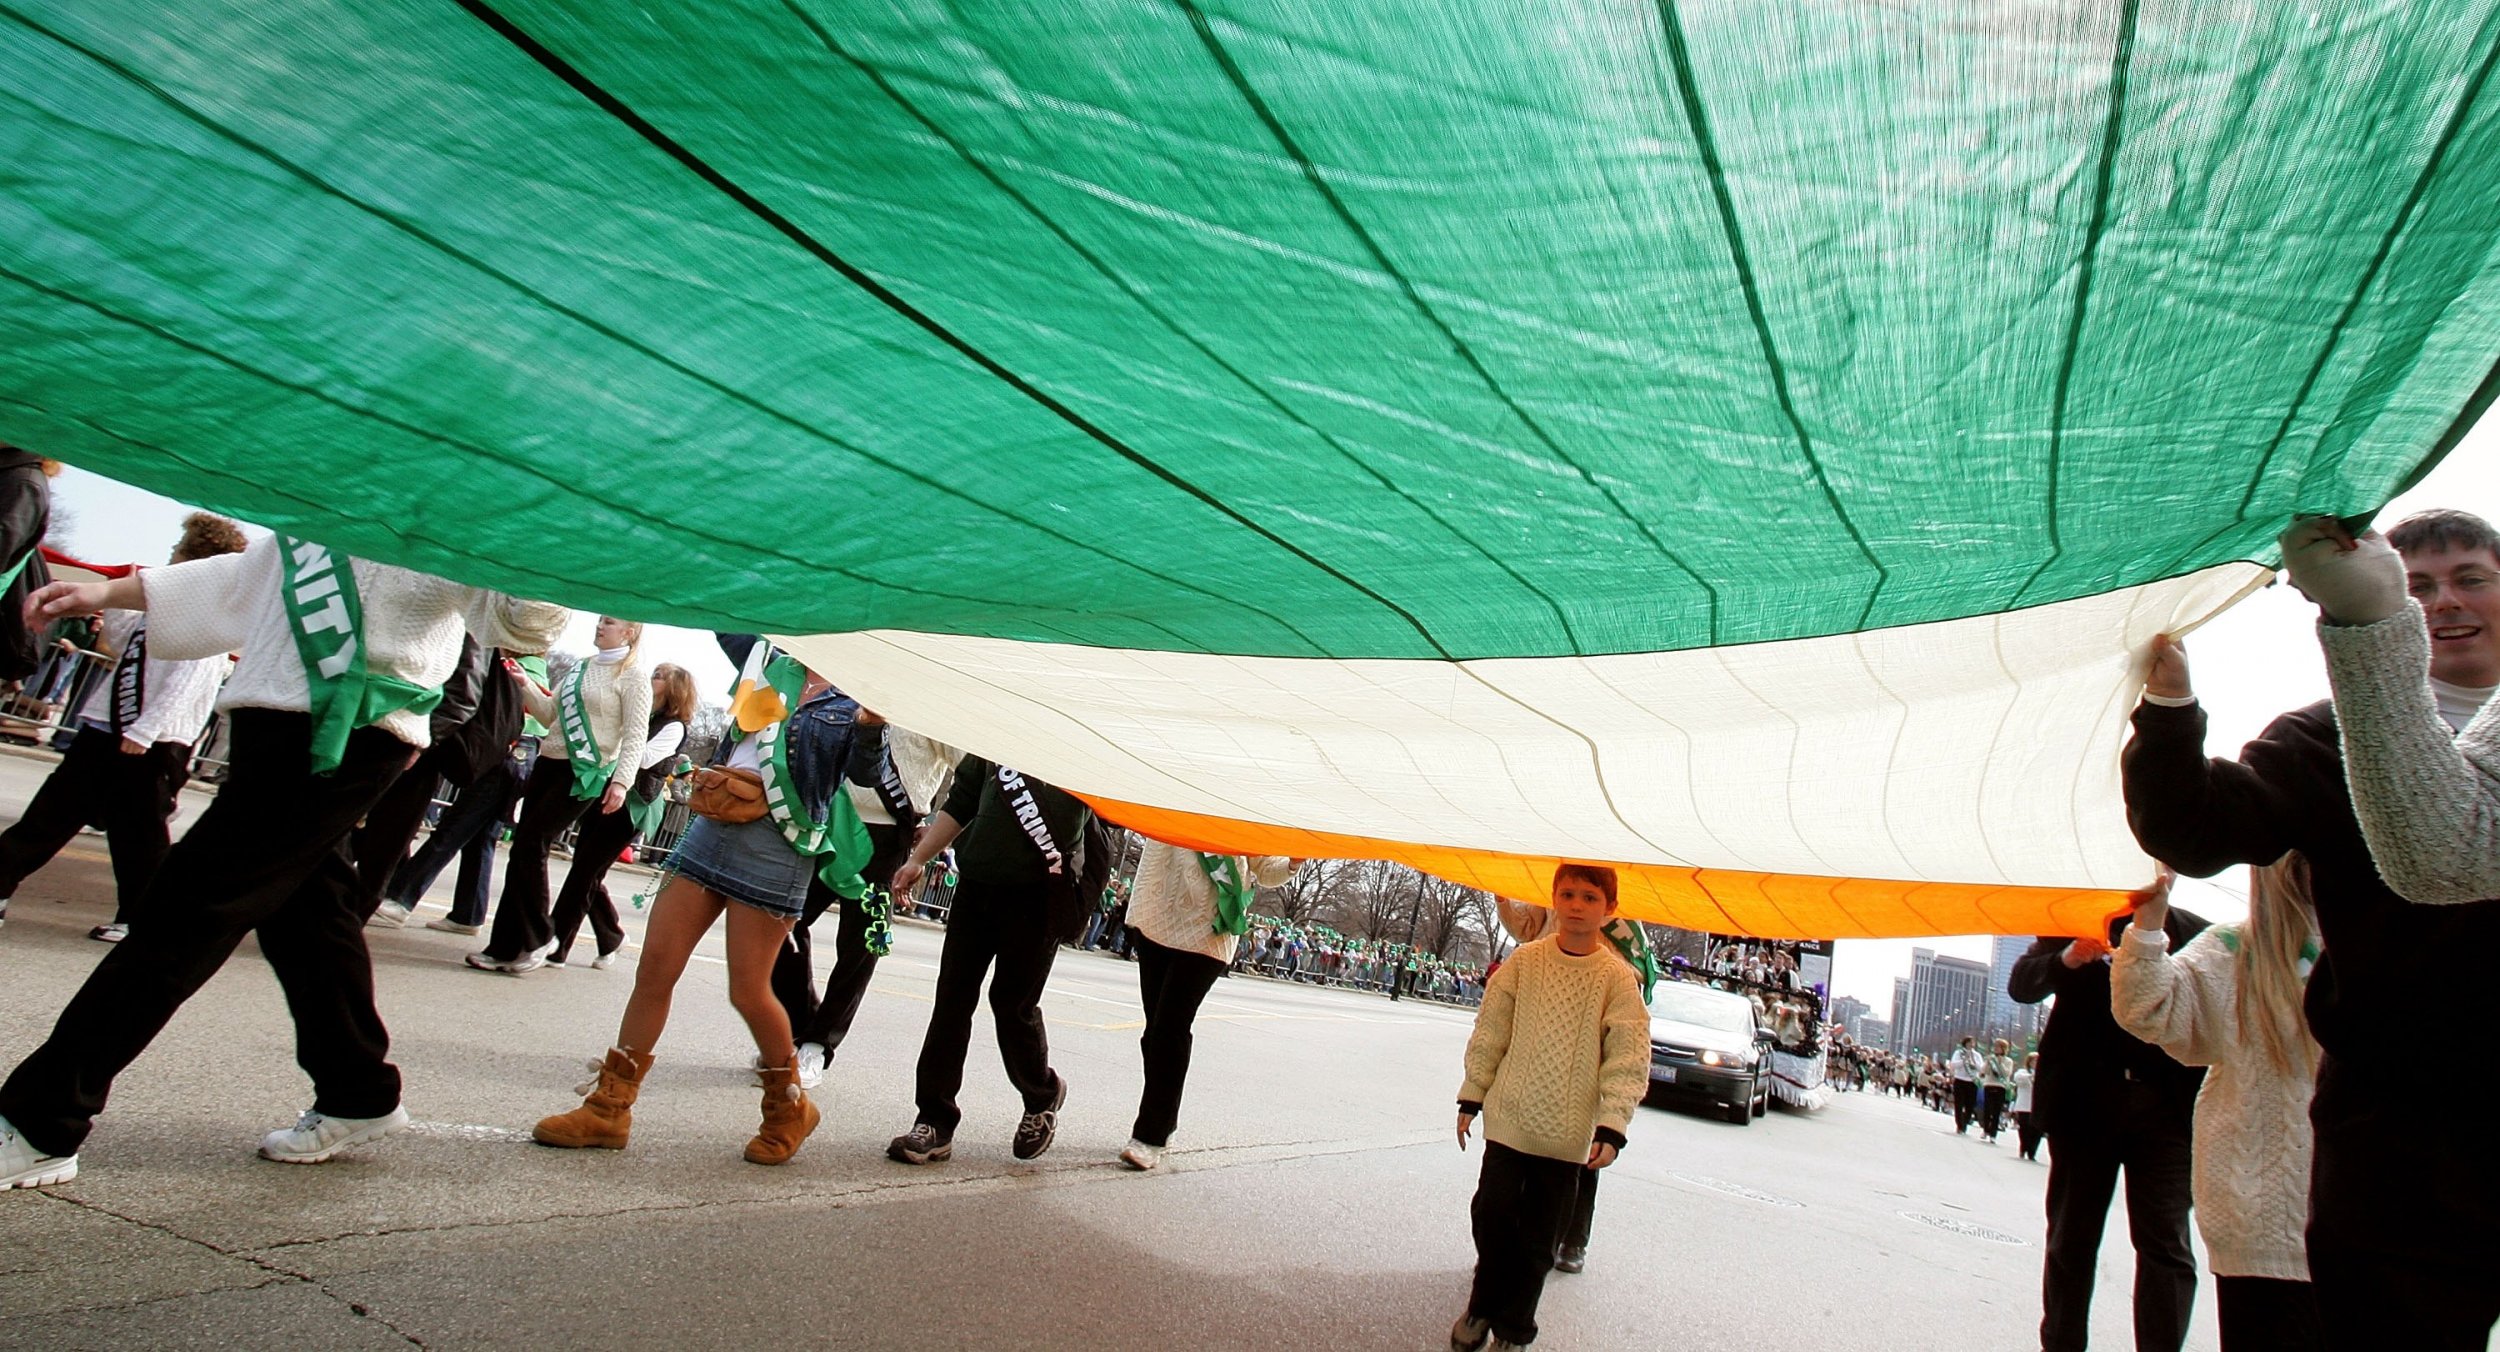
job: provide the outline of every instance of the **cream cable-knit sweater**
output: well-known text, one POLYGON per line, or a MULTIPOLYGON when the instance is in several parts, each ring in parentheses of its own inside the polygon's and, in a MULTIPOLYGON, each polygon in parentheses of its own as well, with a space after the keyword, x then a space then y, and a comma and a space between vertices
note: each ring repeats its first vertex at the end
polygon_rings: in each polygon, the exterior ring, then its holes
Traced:
MULTIPOLYGON (((626 661, 598 662, 586 657, 580 663, 583 675, 582 704, 588 715, 593 742, 614 765, 609 784, 631 786, 639 771, 650 718, 651 684, 649 669, 626 661)), ((562 707, 560 684, 556 693, 541 694, 534 684, 523 684, 522 699, 528 714, 558 733, 542 740, 540 759, 569 762, 570 754, 559 724, 562 707)), ((499 672, 489 674, 496 679, 511 679, 499 672)))
POLYGON ((2409 601, 2403 611, 2371 625, 2320 625, 2353 803, 2376 866, 2389 887, 2409 901, 2428 904, 2460 904, 2500 897, 2500 700, 2488 705, 2460 734, 2453 734, 2439 713, 2428 679, 2429 639, 2420 603, 2409 601))
POLYGON ((2191 1196, 2214 1274, 2308 1281, 2305 1245, 2313 1139, 2308 1110, 2315 1084, 2313 1072, 2286 1072, 2273 1065, 2260 1043, 2242 1034, 2236 1014, 2236 959, 2224 938, 2236 927, 2216 924, 2199 934, 2173 959, 2168 952, 2169 935, 2129 925, 2111 964, 2111 1011, 2120 1028, 2160 1047, 2181 1064, 2211 1066, 2195 1105, 2191 1196))
POLYGON ((1647 1086, 1651 1051, 1648 1010, 1642 1002, 1639 979, 1602 939, 1592 953, 1576 956, 1561 951, 1558 937, 1544 938, 1518 948, 1489 981, 1465 1055, 1466 1076, 1458 1099, 1484 1104, 1485 1138, 1525 1153, 1583 1163, 1599 1126, 1624 1133, 1647 1086))
MULTIPOLYGON (((243 552, 143 570, 139 575, 147 605, 150 655, 171 660, 194 660, 238 651, 240 660, 218 699, 218 709, 257 708, 307 713, 310 692, 279 589, 282 577, 276 537, 255 538, 243 552)), ((357 558, 351 562, 363 616, 366 669, 425 686, 440 685, 458 665, 464 626, 482 643, 517 653, 543 652, 570 620, 565 607, 516 598, 357 558)), ((403 710, 384 717, 375 725, 420 749, 429 743, 428 715, 403 710)))
MULTIPOLYGON (((1196 852, 1149 839, 1145 842, 1126 911, 1126 923, 1163 948, 1203 955, 1227 964, 1234 957, 1240 935, 1215 933, 1216 898, 1213 884, 1198 861, 1196 852)), ((1290 859, 1279 856, 1249 857, 1249 880, 1257 887, 1274 887, 1290 877, 1290 859)))

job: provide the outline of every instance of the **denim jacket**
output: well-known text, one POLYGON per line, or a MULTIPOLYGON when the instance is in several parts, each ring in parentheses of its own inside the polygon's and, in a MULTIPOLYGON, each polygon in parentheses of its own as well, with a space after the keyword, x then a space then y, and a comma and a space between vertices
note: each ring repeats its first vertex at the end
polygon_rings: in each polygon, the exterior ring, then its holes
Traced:
MULTIPOLYGON (((825 821, 833 794, 840 791, 852 747, 858 704, 838 690, 829 688, 802 703, 786 722, 786 762, 803 808, 814 821, 825 821)), ((715 637, 733 665, 743 670, 750 652, 765 640, 760 635, 720 633, 715 637)), ((731 745, 725 737, 713 756, 716 763, 727 759, 731 745)))

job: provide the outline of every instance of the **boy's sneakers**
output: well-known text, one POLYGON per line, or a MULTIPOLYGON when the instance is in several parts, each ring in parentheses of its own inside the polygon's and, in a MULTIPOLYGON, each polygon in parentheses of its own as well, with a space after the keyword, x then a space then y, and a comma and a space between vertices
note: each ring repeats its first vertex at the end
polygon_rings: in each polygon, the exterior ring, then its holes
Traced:
POLYGON ((1160 1166, 1166 1147, 1150 1145, 1139 1140, 1132 1138, 1119 1153, 1119 1163, 1130 1169, 1140 1171, 1150 1171, 1160 1166))
POLYGON ((912 1165, 922 1165, 944 1161, 951 1157, 951 1137, 926 1123, 916 1123, 910 1131, 890 1142, 887 1153, 890 1159, 912 1165))
POLYGON ((1486 1346, 1490 1335, 1489 1321, 1475 1317, 1471 1314, 1461 1316, 1453 1325, 1450 1334, 1450 1347, 1453 1352, 1478 1352, 1486 1346))
POLYGON ((0 927, 4 927, 6 922, 8 899, 4 898, 0 898, 0 927))
POLYGON ((463 924, 444 916, 428 921, 424 928, 432 930, 468 936, 474 936, 482 931, 483 925, 463 924))
POLYGON ((1553 1271, 1568 1274, 1578 1274, 1584 1271, 1586 1260, 1586 1249, 1580 1246, 1564 1245, 1558 1249, 1553 1265, 1553 1271))
POLYGON ((828 1057, 825 1047, 820 1044, 810 1042, 801 1044, 796 1049, 797 1080, 802 1089, 814 1089, 819 1086, 827 1068, 828 1057))
POLYGON ((374 1141, 409 1125, 410 1119, 403 1105, 395 1107, 388 1115, 370 1119, 333 1118, 307 1109, 293 1128, 270 1132, 262 1141, 258 1153, 266 1160, 298 1164, 313 1164, 326 1161, 342 1150, 374 1141))
POLYGON ((112 923, 91 928, 88 938, 93 940, 108 943, 118 943, 128 937, 128 925, 120 923, 112 923))
POLYGON ((365 923, 368 928, 403 928, 413 914, 413 905, 404 905, 385 899, 365 923))
POLYGON ((510 959, 497 959, 481 951, 465 956, 466 965, 479 970, 518 976, 538 969, 546 965, 546 958, 536 951, 510 959))
POLYGON ((1056 1087, 1050 1105, 1045 1109, 1025 1113, 1021 1118, 1012 1139, 1011 1149, 1014 1157, 1020 1160, 1036 1159, 1048 1150, 1055 1139, 1056 1112, 1064 1103, 1066 1092, 1065 1079, 1054 1072, 1056 1087))
POLYGON ((45 1155, 30 1143, 4 1118, 0 1118, 0 1188, 34 1188, 69 1182, 77 1176, 78 1160, 77 1155, 57 1156, 45 1155))

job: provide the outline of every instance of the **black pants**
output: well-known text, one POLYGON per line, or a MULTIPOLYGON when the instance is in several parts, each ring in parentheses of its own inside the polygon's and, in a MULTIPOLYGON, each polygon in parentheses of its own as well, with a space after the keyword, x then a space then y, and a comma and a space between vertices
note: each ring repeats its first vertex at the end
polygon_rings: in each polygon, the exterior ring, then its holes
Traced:
POLYGON ((1145 1082, 1131 1136, 1154 1147, 1167 1145, 1176 1126, 1194 1043, 1193 1022, 1205 997, 1225 970, 1224 964, 1204 954, 1174 950, 1135 933, 1146 1028, 1141 1038, 1145 1082))
POLYGON ((2104 1130, 2089 1132, 2051 1131, 2052 1156, 2047 1189, 2048 1232, 2041 1339, 2044 1352, 2079 1352, 2087 1346, 2089 1311, 2107 1213, 2123 1170, 2136 1267, 2133 1304, 2135 1343, 2140 1352, 2176 1352, 2185 1340, 2198 1279, 2189 1234, 2192 1127, 2188 1113, 2165 1103, 2149 1086, 2129 1081, 2104 1130))
POLYGON ((2500 1162, 2487 1143, 2487 1114, 2448 1106, 2427 1114, 2414 1096, 2389 1091, 2385 1081, 2355 1081, 2331 1056, 2322 1064, 2311 1111, 2315 1140, 2307 1246, 2316 1303, 2331 1347, 2483 1352, 2500 1308, 2500 1162))
POLYGON ((389 899, 404 908, 412 908, 446 867, 458 859, 451 921, 467 925, 482 925, 487 917, 492 885, 495 845, 523 785, 519 764, 508 759, 482 773, 477 782, 463 789, 443 813, 426 842, 394 871, 388 890, 389 899))
MULTIPOLYGON (((549 919, 557 957, 567 957, 585 915, 592 925, 599 953, 612 953, 624 943, 624 934, 614 902, 603 885, 605 878, 637 831, 631 813, 623 806, 613 812, 602 812, 595 801, 581 817, 575 840, 573 857, 549 919)), ((559 767, 569 772, 569 763, 556 762, 559 767)))
POLYGON ((1537 1337, 1536 1310, 1569 1214, 1575 1205, 1584 1168, 1582 1163, 1527 1154, 1487 1139, 1479 1185, 1470 1208, 1478 1260, 1468 1308, 1470 1315, 1488 1321, 1496 1338, 1524 1346, 1537 1337))
POLYGON ((169 820, 177 791, 186 778, 190 748, 162 742, 140 756, 123 754, 118 735, 81 726, 61 760, 28 803, 18 821, 0 835, 0 901, 12 896, 25 877, 47 864, 85 826, 98 823, 106 832, 117 891, 116 923, 131 924, 139 917, 141 901, 169 848, 169 820))
POLYGON ((287 1001, 296 1028, 297 1060, 316 1086, 315 1110, 350 1119, 387 1115, 400 1101, 400 1075, 386 1060, 388 1036, 377 1010, 347 836, 409 759, 409 745, 374 727, 354 732, 339 768, 320 778, 309 773, 310 718, 305 714, 242 708, 231 713, 229 777, 198 822, 173 846, 141 906, 145 920, 107 954, 63 1011, 50 1037, 0 1085, 0 1112, 45 1154, 73 1154, 104 1106, 114 1078, 143 1051, 181 1005, 223 965, 246 933, 254 933, 287 1001))
POLYGON ((1979 1089, 1979 1117, 1983 1135, 1993 1141, 1998 1135, 2008 1100, 2006 1090, 1998 1086, 1982 1085, 1979 1089))
MULTIPOLYGON (((868 914, 862 905, 845 901, 819 878, 811 880, 802 915, 779 954, 770 978, 773 990, 789 1017, 795 1044, 816 1043, 829 1055, 845 1040, 880 960, 867 949, 868 914), (819 1000, 814 983, 812 928, 823 913, 839 907, 835 943, 835 964, 819 1000)), ((865 824, 872 843, 872 856, 860 871, 863 882, 878 889, 889 886, 893 872, 909 855, 912 831, 899 825, 865 824)))
POLYGON ((1002 884, 967 874, 960 879, 949 914, 932 1014, 916 1070, 917 1120, 950 1135, 962 1117, 957 1102, 982 980, 995 963, 988 994, 1002 1057, 1010 1081, 1021 1094, 1026 1113, 1047 1109, 1057 1093, 1057 1074, 1050 1068, 1047 1036, 1039 1002, 1059 946, 1048 922, 1048 901, 1039 882, 1002 884))
POLYGON ((380 906, 422 825, 426 811, 442 781, 436 749, 431 747, 417 754, 415 760, 372 807, 349 841, 358 876, 358 908, 368 917, 380 906))
POLYGON ((595 805, 594 800, 573 797, 574 778, 570 761, 541 759, 524 789, 519 820, 513 834, 502 895, 495 910, 494 925, 484 951, 491 958, 508 961, 547 947, 554 937, 550 914, 549 853, 555 839, 595 805))
POLYGON ((1951 1096, 1952 1111, 1957 1133, 1964 1132, 1977 1114, 1978 1104, 1978 1087, 1975 1081, 1955 1079, 1951 1082, 1952 1087, 1951 1096))
POLYGON ((1558 1245, 1563 1248, 1586 1250, 1593 1226, 1593 1217, 1602 1170, 1583 1167, 1573 1206, 1568 1216, 1558 1245))
POLYGON ((2013 1114, 2017 1130, 2021 1159, 2036 1160, 2038 1148, 2044 1134, 2037 1122, 2035 1113, 2025 1110, 2013 1114))
POLYGON ((2311 1283, 2249 1276, 2216 1276, 2217 1309, 2222 1352, 2322 1352, 2327 1347, 2311 1283))

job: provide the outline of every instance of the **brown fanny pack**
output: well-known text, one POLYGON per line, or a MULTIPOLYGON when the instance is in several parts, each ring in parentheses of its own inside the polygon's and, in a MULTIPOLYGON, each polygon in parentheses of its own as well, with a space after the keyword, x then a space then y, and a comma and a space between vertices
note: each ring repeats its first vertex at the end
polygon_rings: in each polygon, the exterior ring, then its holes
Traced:
POLYGON ((756 771, 707 766, 693 771, 688 805, 693 814, 730 825, 758 820, 767 813, 762 777, 756 771))

